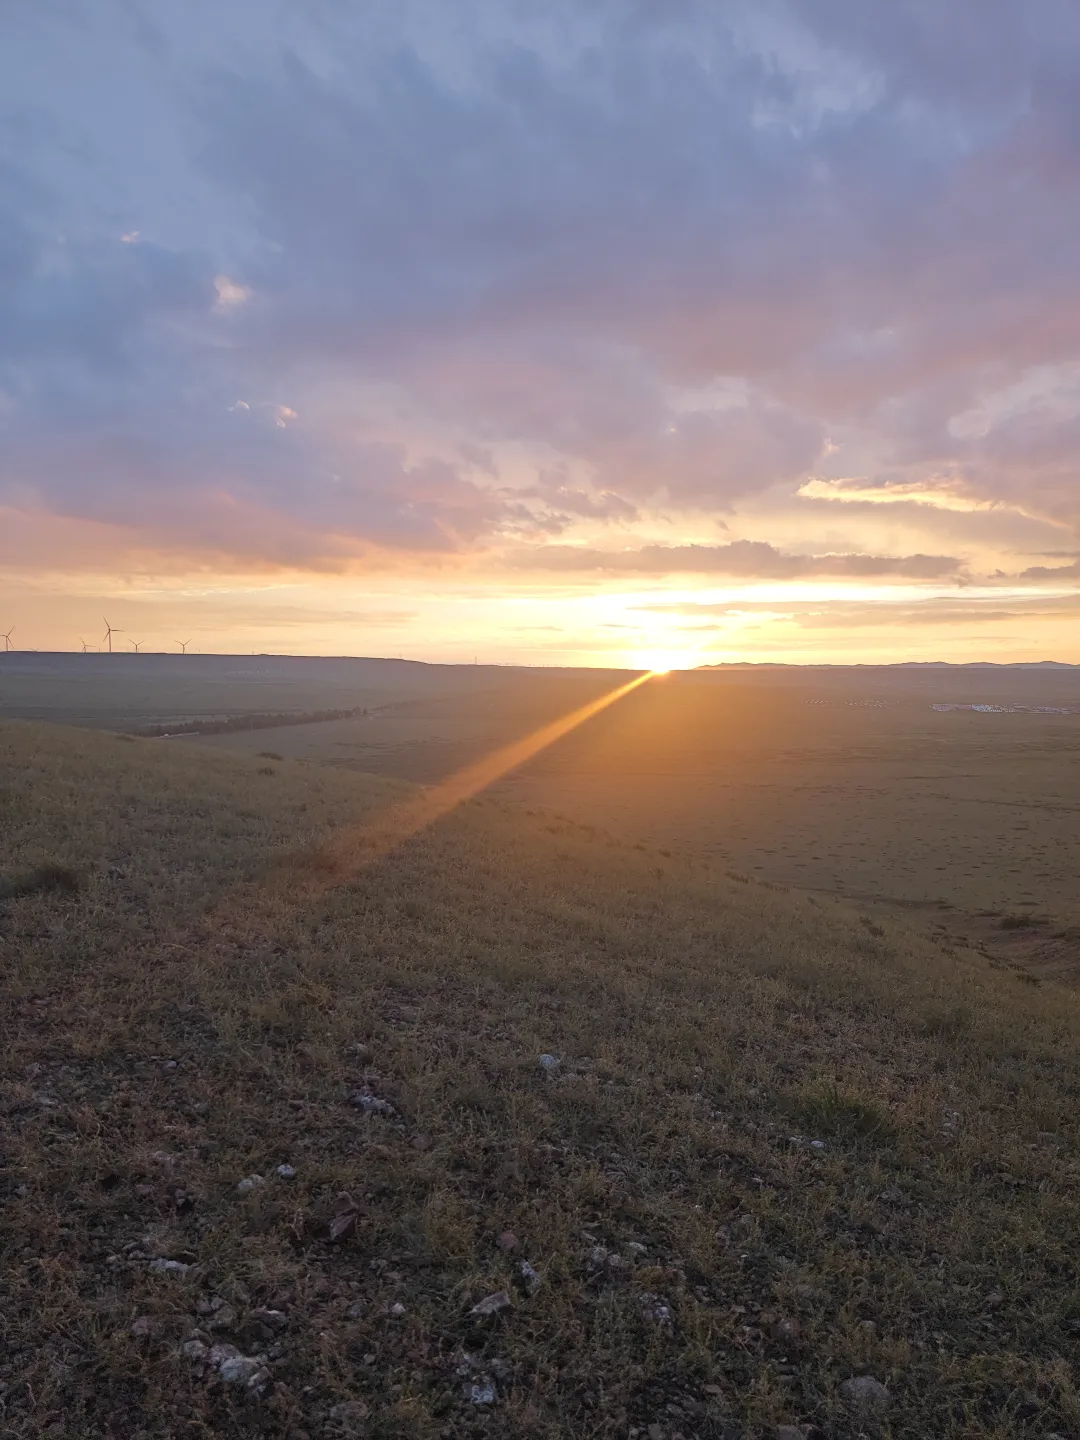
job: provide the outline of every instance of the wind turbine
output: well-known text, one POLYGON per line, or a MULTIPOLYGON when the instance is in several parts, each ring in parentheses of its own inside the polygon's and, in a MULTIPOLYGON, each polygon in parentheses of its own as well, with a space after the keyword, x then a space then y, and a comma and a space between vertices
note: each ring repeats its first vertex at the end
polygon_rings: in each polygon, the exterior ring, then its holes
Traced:
POLYGON ((80 641, 82 648, 82 653, 88 653, 91 648, 85 640, 80 637, 80 641))
POLYGON ((190 639, 185 642, 178 641, 174 642, 180 646, 182 654, 186 655, 187 646, 192 643, 190 639))
POLYGON ((113 654, 112 639, 113 633, 124 633, 113 628, 105 618, 106 632, 103 640, 108 641, 108 653, 113 654))
POLYGON ((11 644, 11 635, 13 632, 14 627, 11 627, 8 632, 4 633, 3 636, 5 643, 5 654, 13 648, 11 644))
POLYGON ((135 653, 138 654, 140 649, 141 644, 146 642, 137 642, 133 640, 129 640, 129 642, 133 647, 135 653))

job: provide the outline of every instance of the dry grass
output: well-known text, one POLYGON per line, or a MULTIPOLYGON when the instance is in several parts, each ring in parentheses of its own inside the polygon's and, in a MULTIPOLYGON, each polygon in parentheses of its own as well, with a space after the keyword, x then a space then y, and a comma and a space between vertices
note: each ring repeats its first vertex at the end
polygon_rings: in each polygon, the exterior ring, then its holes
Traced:
POLYGON ((825 903, 819 905, 557 820, 478 801, 368 868, 351 869, 343 831, 389 803, 400 786, 284 762, 263 776, 255 762, 103 736, 11 724, 0 728, 0 874, 10 879, 47 866, 69 867, 81 885, 10 896, 0 910, 4 968, 5 1258, 0 1436, 571 1437, 773 1437, 778 1423, 817 1425, 825 1435, 984 1440, 1080 1431, 1075 1365, 1080 1316, 1075 1257, 1080 1028, 1077 998, 825 903), (266 1392, 248 1395, 181 1347, 193 1339, 266 1356, 266 1392), (879 1377, 894 1397, 881 1422, 851 1416, 839 1385, 860 1373, 879 1377), (468 1315, 477 1300, 505 1288, 514 1303, 487 1318, 468 1315), (492 1381, 494 1404, 473 1405, 469 1388, 492 1381), (161 1257, 191 1268, 166 1274, 150 1268, 161 1257), (236 1183, 255 1172, 267 1179, 242 1196, 236 1183), (521 1261, 542 1277, 531 1294, 521 1261))

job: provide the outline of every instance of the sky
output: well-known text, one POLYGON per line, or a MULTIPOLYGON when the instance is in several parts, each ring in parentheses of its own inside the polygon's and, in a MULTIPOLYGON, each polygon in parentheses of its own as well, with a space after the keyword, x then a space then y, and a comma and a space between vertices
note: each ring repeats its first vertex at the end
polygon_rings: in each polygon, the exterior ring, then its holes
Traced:
POLYGON ((383 655, 429 660, 644 666, 742 661, 1080 660, 1080 6, 1066 0, 394 0, 5 0, 0 60, 0 628, 18 648, 100 646, 105 620, 146 649, 383 655))

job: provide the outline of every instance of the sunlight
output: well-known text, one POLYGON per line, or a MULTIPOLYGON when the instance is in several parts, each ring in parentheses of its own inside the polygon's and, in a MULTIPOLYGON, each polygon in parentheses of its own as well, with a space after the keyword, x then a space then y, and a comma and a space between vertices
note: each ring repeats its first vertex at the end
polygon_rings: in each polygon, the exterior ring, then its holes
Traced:
POLYGON ((460 770, 443 781, 401 802, 376 818, 373 827, 356 830, 333 846, 332 854, 343 867, 369 864, 385 855, 578 727, 665 671, 650 669, 618 687, 460 770))
POLYGON ((676 670, 691 669, 702 663, 703 647, 690 648, 684 647, 660 648, 634 652, 627 661, 635 668, 645 669, 653 676, 667 675, 676 670))

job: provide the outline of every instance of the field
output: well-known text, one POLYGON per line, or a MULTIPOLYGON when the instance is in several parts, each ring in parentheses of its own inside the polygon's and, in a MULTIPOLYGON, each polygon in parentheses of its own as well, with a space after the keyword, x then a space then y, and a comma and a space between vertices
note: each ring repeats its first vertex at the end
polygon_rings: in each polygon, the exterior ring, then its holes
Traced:
POLYGON ((789 1440, 798 1435, 994 1440, 1078 1433, 1080 1300, 1075 1261, 1080 1019, 1075 993, 911 931, 904 914, 878 922, 839 901, 726 875, 727 866, 483 796, 425 827, 394 821, 438 803, 397 780, 168 742, 9 722, 0 729, 4 1083, 8 1152, 4 1175, 3 1434, 26 1436, 540 1437, 789 1440))
MULTIPOLYGON (((872 914, 901 909, 925 931, 977 944, 997 958, 1046 978, 1067 979, 1080 972, 1080 714, 936 712, 933 702, 1080 707, 1080 677, 1073 672, 989 671, 729 672, 674 675, 657 679, 506 778, 493 793, 525 809, 540 807, 789 888, 845 898, 872 914)), ((485 690, 421 697, 368 719, 207 738, 196 743, 249 755, 263 750, 361 772, 376 771, 429 784, 579 702, 582 682, 562 677, 511 685, 494 672, 485 690)))

